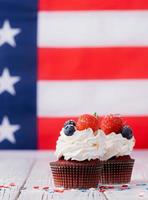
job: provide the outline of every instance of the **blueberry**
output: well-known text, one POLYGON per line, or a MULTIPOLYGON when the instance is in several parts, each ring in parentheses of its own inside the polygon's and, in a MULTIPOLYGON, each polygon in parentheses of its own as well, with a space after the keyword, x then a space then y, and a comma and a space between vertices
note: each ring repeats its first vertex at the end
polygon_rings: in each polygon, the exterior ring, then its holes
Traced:
POLYGON ((69 124, 64 127, 64 131, 65 135, 70 136, 72 136, 74 134, 75 130, 75 126, 74 126, 70 124, 69 124))
POLYGON ((68 125, 71 125, 76 126, 76 122, 73 120, 69 120, 64 123, 64 127, 68 125))
POLYGON ((65 135, 70 136, 72 136, 73 135, 75 131, 75 127, 71 124, 68 124, 68 125, 64 127, 64 131, 65 135))
POLYGON ((124 126, 122 130, 122 135, 124 138, 131 139, 133 135, 132 129, 128 126, 124 126))

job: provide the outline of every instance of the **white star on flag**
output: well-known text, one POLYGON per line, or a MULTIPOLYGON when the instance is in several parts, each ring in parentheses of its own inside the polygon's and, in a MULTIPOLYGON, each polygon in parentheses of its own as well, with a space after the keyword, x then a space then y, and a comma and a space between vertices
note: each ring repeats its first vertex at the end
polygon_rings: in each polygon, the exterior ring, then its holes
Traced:
POLYGON ((0 126, 0 142, 1 142, 6 139, 7 140, 12 143, 15 143, 16 141, 14 135, 15 132, 20 129, 20 125, 14 125, 10 124, 10 123, 7 116, 5 116, 2 121, 1 125, 0 126))
POLYGON ((17 35, 21 32, 21 29, 19 28, 13 28, 10 26, 10 22, 7 20, 5 20, 3 25, 1 29, 0 27, 0 46, 1 46, 6 43, 13 47, 14 47, 16 46, 15 37, 17 35))
POLYGON ((0 94, 4 92, 5 91, 6 91, 12 95, 15 95, 16 93, 14 86, 14 84, 16 84, 20 79, 20 77, 16 76, 11 76, 9 71, 8 68, 5 68, 3 71, 1 76, 0 77, 0 94))

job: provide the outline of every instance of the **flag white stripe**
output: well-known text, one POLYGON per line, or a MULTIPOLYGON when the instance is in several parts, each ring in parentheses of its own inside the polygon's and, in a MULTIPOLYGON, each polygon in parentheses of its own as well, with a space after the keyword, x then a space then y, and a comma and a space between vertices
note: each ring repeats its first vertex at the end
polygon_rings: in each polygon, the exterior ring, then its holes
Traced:
POLYGON ((91 11, 60 12, 47 12, 43 11, 38 13, 38 47, 70 47, 101 46, 148 46, 148 11, 91 11))
POLYGON ((126 115, 148 115, 148 108, 146 107, 148 100, 148 80, 103 80, 94 81, 38 81, 38 100, 37 104, 38 108, 38 117, 71 116, 76 116, 83 113, 92 113, 96 111, 99 115, 110 113, 118 113, 126 115))

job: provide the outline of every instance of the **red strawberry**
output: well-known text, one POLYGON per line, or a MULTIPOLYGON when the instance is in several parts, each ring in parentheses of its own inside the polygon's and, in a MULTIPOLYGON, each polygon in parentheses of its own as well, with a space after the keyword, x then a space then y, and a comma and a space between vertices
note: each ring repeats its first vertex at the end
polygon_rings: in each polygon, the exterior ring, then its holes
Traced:
POLYGON ((107 134, 111 134, 109 133, 114 132, 118 134, 119 133, 121 133, 123 125, 123 121, 122 120, 119 116, 110 114, 110 115, 105 116, 102 120, 101 122, 101 126, 100 126, 103 131, 107 134))
POLYGON ((98 130, 99 126, 99 124, 98 117, 96 115, 84 114, 82 115, 78 118, 78 120, 76 126, 79 131, 80 129, 80 131, 88 128, 92 128, 92 129, 94 132, 98 130))

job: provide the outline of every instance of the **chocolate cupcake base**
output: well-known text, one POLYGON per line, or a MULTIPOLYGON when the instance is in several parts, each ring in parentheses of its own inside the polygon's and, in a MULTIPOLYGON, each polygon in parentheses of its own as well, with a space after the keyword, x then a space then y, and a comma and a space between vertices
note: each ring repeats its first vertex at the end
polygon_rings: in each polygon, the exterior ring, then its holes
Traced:
POLYGON ((103 161, 103 167, 102 172, 101 174, 99 183, 102 184, 125 184, 130 182, 131 180, 132 173, 134 162, 136 160, 132 159, 124 160, 112 159, 114 160, 103 161))
POLYGON ((98 186, 98 181, 100 178, 101 173, 102 169, 102 164, 97 158, 96 160, 88 161, 81 161, 83 162, 75 161, 61 161, 51 162, 50 165, 52 173, 55 186, 56 187, 63 187, 67 189, 74 188, 85 188, 83 189, 92 188, 97 188, 98 186))

